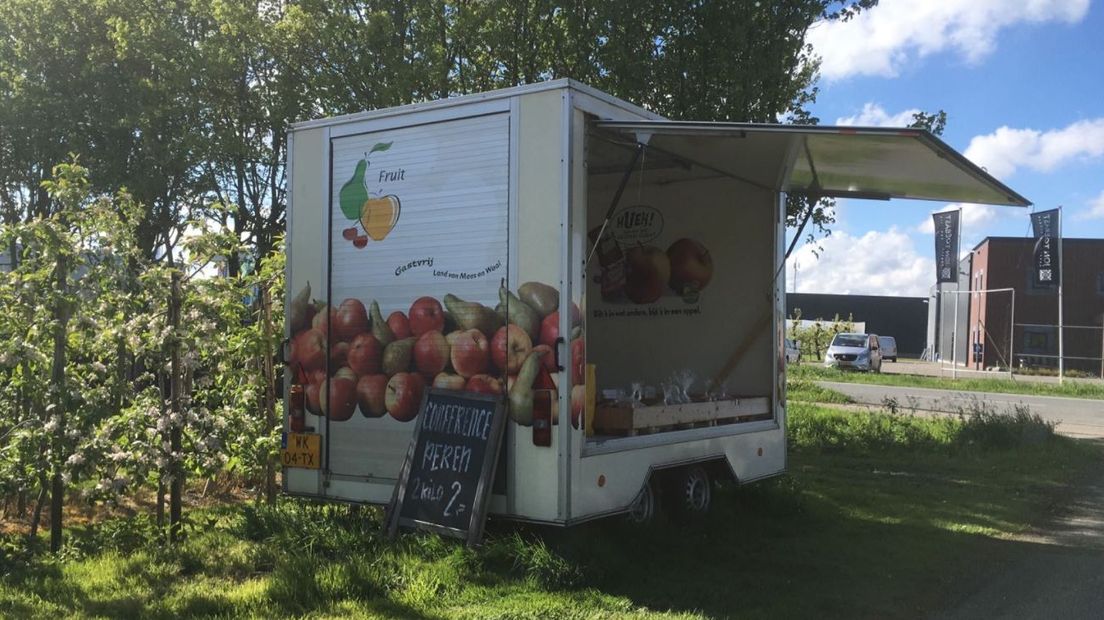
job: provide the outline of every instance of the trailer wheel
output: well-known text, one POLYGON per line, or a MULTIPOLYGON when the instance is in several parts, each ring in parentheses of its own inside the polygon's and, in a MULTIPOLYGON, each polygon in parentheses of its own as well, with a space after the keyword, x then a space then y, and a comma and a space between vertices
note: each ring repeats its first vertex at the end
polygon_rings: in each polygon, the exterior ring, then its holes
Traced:
POLYGON ((644 486, 631 506, 627 515, 630 522, 638 525, 642 525, 650 523, 654 520, 657 512, 658 502, 658 497, 653 480, 649 479, 644 486))
POLYGON ((711 503, 712 489, 712 482, 706 468, 698 465, 681 468, 673 473, 670 483, 670 505, 673 511, 673 516, 679 520, 691 520, 704 516, 708 511, 711 503))

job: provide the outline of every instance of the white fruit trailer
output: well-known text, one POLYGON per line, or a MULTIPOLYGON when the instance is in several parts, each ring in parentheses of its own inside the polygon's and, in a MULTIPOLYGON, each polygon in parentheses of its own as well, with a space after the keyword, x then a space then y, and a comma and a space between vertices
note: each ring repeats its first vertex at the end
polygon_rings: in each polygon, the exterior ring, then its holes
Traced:
POLYGON ((677 510, 702 511, 709 506, 710 477, 727 476, 742 484, 780 474, 786 469, 784 320, 786 196, 880 199, 901 198, 1027 206, 1026 200, 923 130, 670 121, 575 81, 557 81, 301 123, 290 130, 287 259, 288 382, 305 387, 307 414, 290 427, 319 437, 306 460, 284 461, 284 492, 342 502, 387 504, 413 432, 419 398, 427 386, 503 394, 510 412, 489 506, 491 515, 564 526, 619 512, 648 519, 659 502, 677 510))

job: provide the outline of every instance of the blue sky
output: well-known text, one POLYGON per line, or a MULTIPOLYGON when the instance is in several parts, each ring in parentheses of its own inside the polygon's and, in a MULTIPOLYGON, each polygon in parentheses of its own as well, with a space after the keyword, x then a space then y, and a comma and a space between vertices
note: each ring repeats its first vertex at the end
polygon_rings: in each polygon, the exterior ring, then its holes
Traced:
MULTIPOLYGON (((946 110, 949 120, 943 139, 1036 204, 1037 210, 1062 206, 1065 237, 1104 237, 1104 35, 1104 0, 882 0, 880 5, 849 23, 818 24, 808 37, 822 60, 819 100, 812 109, 824 124, 901 125, 909 123, 912 110, 946 110)), ((797 291, 863 294, 925 295, 934 277, 933 238, 926 226, 932 212, 949 207, 946 203, 914 201, 871 202, 841 201, 831 237, 794 251, 787 274, 792 280, 794 262, 798 265, 797 291)), ((986 236, 1025 236, 1029 230, 1027 210, 964 204, 963 249, 970 248, 986 236)))

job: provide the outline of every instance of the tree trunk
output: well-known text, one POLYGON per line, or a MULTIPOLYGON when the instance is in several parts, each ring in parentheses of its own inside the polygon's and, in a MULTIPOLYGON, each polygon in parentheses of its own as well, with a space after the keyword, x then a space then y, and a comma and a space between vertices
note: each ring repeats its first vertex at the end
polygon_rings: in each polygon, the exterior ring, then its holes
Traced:
MULTIPOLYGON (((264 342, 263 365, 263 375, 265 383, 265 434, 270 434, 277 425, 275 396, 275 372, 273 361, 271 294, 268 282, 263 282, 260 286, 261 315, 264 342)), ((275 472, 276 466, 275 455, 269 450, 265 455, 266 471, 266 500, 269 505, 274 505, 276 501, 276 479, 275 472)))
POLYGON ((47 487, 45 478, 44 476, 40 487, 40 491, 36 501, 35 507, 30 525, 29 538, 33 540, 37 537, 38 529, 47 494, 47 487))
POLYGON ((63 254, 58 259, 56 267, 56 286, 61 297, 55 309, 54 351, 51 383, 56 395, 56 415, 58 419, 57 428, 55 432, 51 481, 50 548, 53 553, 59 551, 63 542, 63 520, 64 486, 61 469, 63 465, 61 458, 65 440, 67 399, 65 395, 66 332, 69 313, 65 296, 67 289, 67 261, 63 254))
POLYGON ((181 527, 183 473, 181 449, 181 394, 182 388, 179 332, 181 297, 179 271, 173 270, 171 278, 170 323, 172 330, 170 365, 170 401, 171 411, 170 436, 170 470, 171 474, 169 512, 169 540, 174 543, 179 539, 181 527))

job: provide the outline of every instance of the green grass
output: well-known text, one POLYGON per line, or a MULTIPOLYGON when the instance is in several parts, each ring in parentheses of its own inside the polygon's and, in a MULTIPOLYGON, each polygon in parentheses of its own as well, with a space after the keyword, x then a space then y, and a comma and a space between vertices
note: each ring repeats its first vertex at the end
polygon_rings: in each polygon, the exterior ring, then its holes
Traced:
POLYGON ((978 584, 979 577, 1031 552, 1032 545, 1007 539, 1043 518, 1081 470, 1100 461, 1095 447, 1053 434, 1051 426, 1028 414, 1004 418, 980 412, 973 416, 940 418, 841 411, 793 402, 790 407, 790 474, 744 487, 721 486, 708 517, 690 526, 664 521, 648 527, 631 527, 615 518, 564 530, 490 522, 485 546, 471 551, 454 540, 411 532, 392 542, 379 537, 379 511, 284 499, 274 508, 235 505, 193 513, 186 542, 173 551, 158 543, 147 519, 115 521, 70 533, 70 546, 59 560, 0 557, 0 617, 259 617, 505 618, 914 617, 948 606, 978 584))
POLYGON ((786 397, 789 402, 844 404, 852 403, 853 399, 841 392, 820 386, 811 380, 787 378, 786 397))
POLYGON ((1094 383, 1078 381, 1071 381, 1061 384, 1011 380, 1004 378, 957 378, 924 376, 920 375, 880 373, 864 373, 828 368, 813 363, 788 367, 787 374, 791 381, 809 382, 818 381, 830 381, 953 390, 1070 397, 1092 399, 1104 399, 1104 383, 1094 383))

